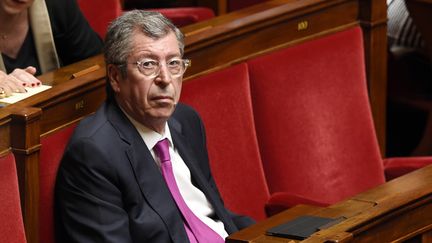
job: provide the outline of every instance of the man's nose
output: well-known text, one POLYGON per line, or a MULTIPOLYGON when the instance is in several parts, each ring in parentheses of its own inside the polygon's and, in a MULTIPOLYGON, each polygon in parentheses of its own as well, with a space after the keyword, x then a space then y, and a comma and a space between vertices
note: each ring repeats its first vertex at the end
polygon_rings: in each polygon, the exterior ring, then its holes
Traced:
POLYGON ((171 75, 166 65, 164 64, 160 64, 159 69, 159 73, 156 78, 156 81, 161 84, 167 84, 172 81, 171 75))

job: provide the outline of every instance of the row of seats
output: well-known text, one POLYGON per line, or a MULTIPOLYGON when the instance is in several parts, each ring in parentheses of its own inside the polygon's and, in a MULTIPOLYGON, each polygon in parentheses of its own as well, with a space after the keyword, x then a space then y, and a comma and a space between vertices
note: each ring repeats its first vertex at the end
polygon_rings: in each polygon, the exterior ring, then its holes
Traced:
POLYGON ((195 107, 201 115, 206 127, 210 161, 215 179, 227 206, 233 210, 253 217, 257 220, 262 220, 267 216, 298 204, 329 205, 379 185, 389 180, 426 165, 432 163, 432 157, 383 159, 380 153, 371 113, 366 81, 362 31, 358 26, 338 33, 270 53, 195 79, 184 82, 181 100, 195 107))
MULTIPOLYGON (((243 54, 251 58, 237 65, 185 82, 181 101, 194 105, 203 118, 208 132, 208 146, 212 169, 227 206, 234 211, 249 215, 260 221, 266 217, 265 204, 270 214, 298 203, 326 205, 384 182, 384 169, 394 164, 381 158, 375 136, 367 98, 361 31, 359 27, 258 57, 243 54)), ((76 124, 74 123, 60 129, 41 135, 39 161, 40 201, 39 242, 49 243, 54 242, 52 212, 53 185, 58 164, 65 145, 76 124)), ((417 159, 405 168, 397 166, 408 171, 428 163, 429 158, 417 159)), ((45 119, 50 115, 44 109, 45 119)))
MULTIPOLYGON (((385 182, 385 176, 393 178, 432 162, 432 158, 419 158, 382 160, 376 138, 367 93, 361 28, 357 27, 339 33, 267 54, 221 70, 184 82, 181 101, 191 105, 197 109, 206 125, 209 155, 213 173, 227 207, 236 212, 251 216, 258 221, 289 207, 299 204, 329 205, 385 182)), ((39 234, 40 242, 54 243, 53 206, 53 188, 59 162, 65 146, 75 127, 75 123, 41 138, 39 178, 40 188, 40 215, 39 234)))

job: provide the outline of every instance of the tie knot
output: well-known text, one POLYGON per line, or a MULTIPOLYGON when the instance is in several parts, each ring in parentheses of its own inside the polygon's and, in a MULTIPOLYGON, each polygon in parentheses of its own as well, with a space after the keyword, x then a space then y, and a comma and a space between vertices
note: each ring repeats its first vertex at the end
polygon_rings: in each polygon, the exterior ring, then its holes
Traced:
POLYGON ((169 148, 169 143, 168 139, 165 138, 157 143, 153 148, 156 155, 158 156, 162 163, 169 161, 170 161, 169 148))

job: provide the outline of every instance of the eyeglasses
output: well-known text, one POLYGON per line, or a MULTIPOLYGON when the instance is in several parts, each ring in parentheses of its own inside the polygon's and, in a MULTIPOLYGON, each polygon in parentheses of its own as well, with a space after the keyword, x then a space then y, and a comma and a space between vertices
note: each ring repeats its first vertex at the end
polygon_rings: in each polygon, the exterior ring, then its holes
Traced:
MULTIPOLYGON (((141 73, 149 78, 153 78, 157 77, 160 73, 161 67, 159 62, 155 60, 149 59, 144 59, 131 64, 137 65, 138 69, 141 73)), ((172 78, 176 78, 181 77, 189 66, 191 66, 191 60, 187 59, 174 58, 166 62, 166 66, 172 78)))

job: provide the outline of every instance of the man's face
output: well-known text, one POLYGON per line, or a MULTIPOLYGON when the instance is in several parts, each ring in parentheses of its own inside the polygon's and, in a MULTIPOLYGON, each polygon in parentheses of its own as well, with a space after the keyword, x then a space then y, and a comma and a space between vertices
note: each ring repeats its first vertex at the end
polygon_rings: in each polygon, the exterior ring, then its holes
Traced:
POLYGON ((157 40, 152 39, 137 31, 136 31, 132 40, 132 54, 128 57, 127 72, 127 77, 123 78, 117 75, 118 82, 111 80, 111 84, 116 95, 118 103, 132 117, 146 126, 158 132, 172 114, 179 99, 181 90, 182 77, 173 78, 168 69, 166 63, 172 60, 181 58, 178 42, 174 33, 172 32, 165 37, 157 40), (159 62, 160 72, 156 77, 150 77, 143 74, 135 63, 143 60, 153 60, 159 62))
POLYGON ((21 1, 15 0, 0 0, 0 12, 10 15, 18 14, 26 10, 31 6, 34 1, 35 0, 19 0, 21 1))

